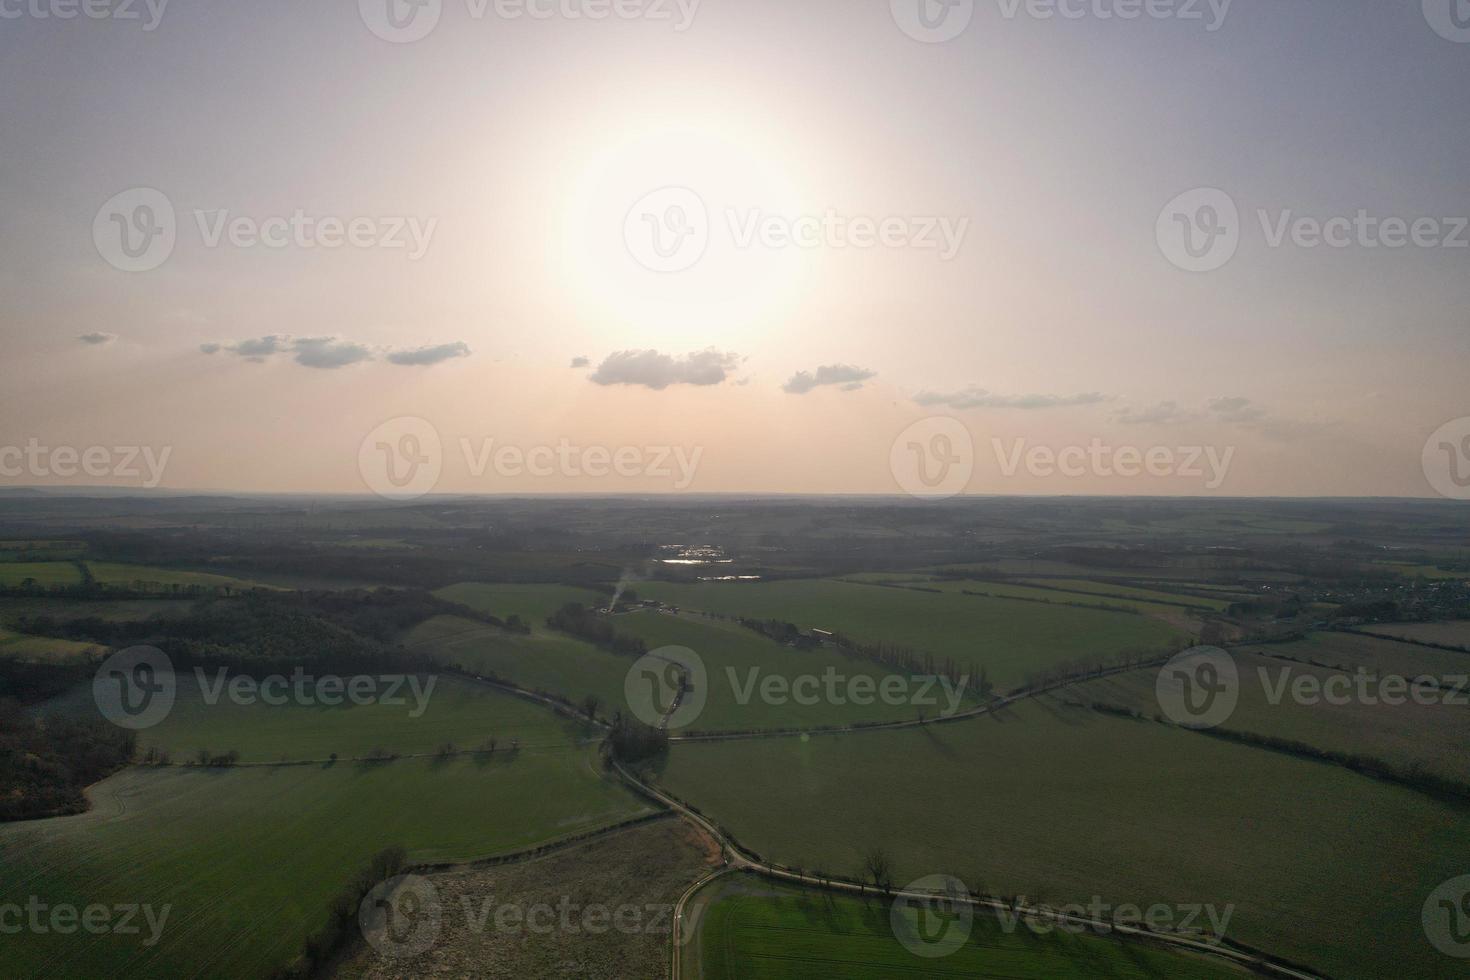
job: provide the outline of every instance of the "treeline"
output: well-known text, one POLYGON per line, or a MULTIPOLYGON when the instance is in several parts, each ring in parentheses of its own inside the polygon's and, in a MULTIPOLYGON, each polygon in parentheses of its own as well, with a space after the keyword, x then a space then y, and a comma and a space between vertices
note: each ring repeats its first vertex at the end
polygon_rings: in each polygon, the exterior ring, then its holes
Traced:
POLYGON ((803 633, 795 624, 775 619, 758 619, 738 616, 739 624, 776 642, 797 647, 804 650, 815 649, 821 645, 818 639, 807 633, 803 633))
POLYGON ((547 626, 573 635, 618 654, 636 657, 647 653, 648 647, 642 638, 617 632, 608 620, 578 603, 568 603, 547 618, 547 626))
MULTIPOLYGON (((42 717, 31 712, 14 696, 0 697, 0 821, 31 819, 84 812, 88 807, 83 789, 129 763, 136 749, 136 734, 97 720, 74 719, 52 714, 42 717)), ((22 690, 31 697, 49 690, 49 682, 36 686, 34 676, 17 680, 9 675, 14 665, 0 660, 3 689, 22 690)))
POLYGON ((274 974, 276 980, 303 980, 322 971, 337 952, 358 931, 360 905, 373 888, 404 871, 406 864, 406 851, 400 846, 393 846, 376 854, 367 867, 356 876, 331 903, 327 924, 305 940, 302 952, 296 962, 274 974))

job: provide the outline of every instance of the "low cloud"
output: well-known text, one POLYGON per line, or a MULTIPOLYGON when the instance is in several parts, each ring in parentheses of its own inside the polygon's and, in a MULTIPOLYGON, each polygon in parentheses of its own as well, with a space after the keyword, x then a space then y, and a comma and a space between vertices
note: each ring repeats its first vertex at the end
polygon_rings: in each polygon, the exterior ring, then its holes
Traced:
POLYGON ((331 370, 373 360, 380 351, 390 363, 403 366, 427 366, 470 355, 470 348, 463 341, 403 350, 381 349, 377 351, 366 345, 332 336, 294 338, 289 335, 267 335, 230 343, 208 342, 200 345, 199 350, 208 356, 223 352, 241 357, 250 362, 261 363, 278 354, 292 354, 297 364, 316 369, 331 370))
POLYGON ((1224 396, 1209 399, 1201 409, 1186 408, 1173 401, 1165 401, 1143 408, 1126 408, 1113 415, 1116 420, 1125 424, 1170 425, 1196 423, 1224 424, 1260 433, 1272 439, 1287 440, 1313 434, 1330 427, 1332 423, 1294 419, 1278 415, 1244 397, 1224 396))
POLYGON ((1120 422, 1126 424, 1152 424, 1159 425, 1176 424, 1198 420, 1203 417, 1200 412, 1184 409, 1173 400, 1160 402, 1154 405, 1140 408, 1125 408, 1116 413, 1114 417, 1120 422))
POLYGON ((295 360, 301 365, 318 369, 335 369, 372 359, 374 355, 369 348, 363 345, 345 341, 340 341, 334 337, 301 338, 293 342, 292 349, 296 355, 295 360))
POLYGON ((783 387, 784 392, 795 394, 805 394, 817 387, 837 385, 844 391, 850 391, 862 388, 865 382, 877 374, 873 371, 844 364, 820 365, 815 372, 800 371, 793 375, 783 387))
POLYGON ((589 379, 599 385, 635 385, 657 390, 680 384, 703 386, 716 385, 724 382, 740 363, 738 354, 717 351, 713 348, 677 357, 652 350, 628 350, 616 352, 606 357, 589 379))
POLYGON ((590 366, 590 359, 584 356, 578 356, 571 359, 570 367, 574 369, 585 368, 590 366))
POLYGON ((1098 392, 1088 392, 1065 396, 1043 394, 999 395, 975 386, 970 386, 959 391, 946 393, 942 392, 923 391, 914 397, 915 402, 923 406, 943 406, 955 409, 994 408, 1031 410, 1073 406, 1093 405, 1109 401, 1112 397, 1098 392))
POLYGON ((426 366, 440 363, 444 361, 469 356, 472 352, 465 342, 455 342, 433 346, 428 346, 410 350, 392 351, 387 356, 387 360, 393 364, 407 366, 426 366))
POLYGON ((117 335, 103 332, 93 332, 78 336, 78 340, 88 345, 99 346, 109 344, 117 339, 117 335))

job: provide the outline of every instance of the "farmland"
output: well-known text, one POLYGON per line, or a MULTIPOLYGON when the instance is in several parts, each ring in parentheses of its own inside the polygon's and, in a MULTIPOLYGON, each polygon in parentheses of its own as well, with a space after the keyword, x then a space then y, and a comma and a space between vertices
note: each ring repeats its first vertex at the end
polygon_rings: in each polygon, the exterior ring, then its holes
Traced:
POLYGON ((1470 833, 1470 817, 1455 809, 1342 769, 1228 743, 1150 722, 1120 719, 1083 710, 1027 702, 999 716, 914 730, 764 741, 676 745, 661 776, 662 784, 728 828, 743 844, 773 861, 852 876, 869 847, 888 850, 899 882, 944 872, 993 894, 1022 894, 1035 901, 1188 902, 1235 905, 1230 938, 1318 966, 1337 977, 1373 977, 1403 971, 1432 973, 1439 955, 1422 942, 1419 907, 1436 884, 1460 872, 1463 839, 1470 833), (1332 927, 1345 916, 1372 927, 1346 933, 1332 927), (1351 875, 1341 865, 1344 854, 1354 855, 1351 875), (1271 833, 1256 832, 1269 813, 1271 833))
POLYGON ((464 861, 609 824, 642 811, 644 806, 620 787, 598 776, 590 751, 568 747, 563 750, 498 754, 491 759, 244 768, 216 771, 173 768, 129 770, 94 787, 95 808, 86 815, 0 826, 0 901, 25 903, 33 894, 49 904, 133 903, 172 908, 160 941, 147 947, 148 930, 137 936, 29 933, 5 939, 6 974, 17 978, 50 975, 145 977, 204 974, 226 977, 264 976, 292 961, 307 936, 323 925, 330 901, 377 851, 393 845, 406 847, 411 861, 464 861))
POLYGON ((698 898, 705 905, 694 947, 699 980, 785 980, 820 975, 875 980, 921 971, 926 977, 1003 977, 1012 980, 1085 980, 1140 980, 1165 977, 1198 980, 1244 977, 1246 972, 1202 956, 1129 945, 1091 933, 1071 934, 1055 930, 1040 935, 1022 925, 1003 928, 999 916, 988 910, 973 914, 966 942, 943 957, 920 961, 896 938, 886 903, 847 895, 834 896, 728 878, 708 885, 698 898))
POLYGON ((1184 640, 1183 632, 1148 618, 1067 606, 1049 607, 1029 602, 934 593, 841 581, 798 580, 777 582, 681 584, 642 582, 638 594, 683 607, 721 614, 785 620, 804 628, 838 630, 860 641, 902 644, 941 657, 952 657, 974 674, 984 667, 999 690, 1021 684, 1029 672, 1079 658, 1104 657, 1125 652, 1168 649, 1184 640))
POLYGON ((82 581, 81 573, 74 563, 61 561, 45 561, 41 562, 0 562, 0 587, 17 587, 30 580, 43 587, 74 585, 82 581))
POLYGON ((160 587, 190 587, 246 589, 261 587, 261 583, 245 580, 230 576, 204 572, 110 562, 88 561, 87 566, 95 580, 102 584, 146 589, 160 587))

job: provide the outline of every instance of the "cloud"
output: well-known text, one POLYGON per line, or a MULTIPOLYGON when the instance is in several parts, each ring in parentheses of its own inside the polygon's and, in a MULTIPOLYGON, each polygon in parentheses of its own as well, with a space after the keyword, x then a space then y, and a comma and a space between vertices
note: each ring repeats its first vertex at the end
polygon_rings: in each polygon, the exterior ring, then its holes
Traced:
POLYGON ((103 332, 94 332, 80 335, 77 339, 86 344, 97 346, 109 344, 117 339, 117 335, 103 332))
POLYGON ((923 406, 944 406, 956 409, 985 408, 998 408, 1032 410, 1060 407, 1092 405, 1109 401, 1111 397, 1098 392, 1089 392, 1066 396, 1043 394, 997 395, 975 386, 969 386, 959 391, 949 393, 924 391, 913 397, 915 402, 923 406))
POLYGON ((392 351, 386 357, 390 363, 407 366, 426 366, 440 363, 444 361, 468 356, 472 353, 465 342, 454 342, 435 346, 428 346, 410 350, 392 351))
POLYGON ((820 365, 815 372, 800 371, 793 375, 783 387, 784 392, 795 394, 804 394, 820 386, 840 385, 843 391, 852 391, 863 387, 863 383, 877 374, 873 371, 844 364, 820 365))
POLYGON ((201 344, 199 348, 201 352, 208 355, 212 355, 218 353, 222 348, 221 344, 213 342, 201 344))
POLYGON ((588 379, 599 385, 637 385, 659 390, 678 384, 705 386, 723 383, 740 363, 738 354, 721 352, 712 348, 679 357, 660 353, 656 350, 628 350, 611 353, 588 379))
POLYGON ((1252 404, 1249 399, 1238 397, 1222 397, 1211 399, 1207 405, 1209 411, 1222 421, 1243 424, 1253 424, 1261 422, 1266 416, 1265 410, 1252 404))
POLYGON ((292 343, 292 349, 296 354, 295 360, 304 366, 320 369, 336 369, 366 360, 371 360, 373 356, 371 349, 363 345, 345 341, 339 341, 334 337, 300 338, 292 343))
POLYGON ((1125 408, 1114 414, 1117 420, 1125 424, 1174 424, 1195 421, 1201 418, 1201 413, 1181 408, 1176 401, 1169 400, 1144 408, 1125 408))
POLYGON ((571 359, 570 367, 574 369, 583 368, 590 366, 590 359, 584 356, 578 356, 571 359))

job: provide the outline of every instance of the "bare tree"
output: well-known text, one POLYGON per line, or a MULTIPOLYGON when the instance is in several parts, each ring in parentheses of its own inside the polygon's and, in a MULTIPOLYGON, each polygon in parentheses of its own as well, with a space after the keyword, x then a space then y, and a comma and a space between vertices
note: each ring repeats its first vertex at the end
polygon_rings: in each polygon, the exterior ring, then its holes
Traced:
POLYGON ((871 880, 879 891, 886 894, 892 891, 892 862, 884 850, 875 847, 871 849, 864 855, 862 867, 862 874, 865 879, 871 880))

